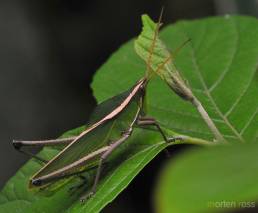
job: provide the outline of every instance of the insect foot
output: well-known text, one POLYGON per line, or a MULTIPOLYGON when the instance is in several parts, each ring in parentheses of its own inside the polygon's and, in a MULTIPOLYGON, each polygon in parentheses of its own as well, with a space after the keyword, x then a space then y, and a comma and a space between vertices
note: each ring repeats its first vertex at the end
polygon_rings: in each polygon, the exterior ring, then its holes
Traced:
POLYGON ((94 195, 94 191, 93 193, 92 191, 82 196, 81 196, 80 200, 82 204, 83 203, 89 199, 94 195))
POLYGON ((182 136, 174 136, 176 137, 172 137, 168 138, 169 143, 170 142, 173 142, 178 141, 176 140, 183 141, 184 139, 184 137, 182 136))

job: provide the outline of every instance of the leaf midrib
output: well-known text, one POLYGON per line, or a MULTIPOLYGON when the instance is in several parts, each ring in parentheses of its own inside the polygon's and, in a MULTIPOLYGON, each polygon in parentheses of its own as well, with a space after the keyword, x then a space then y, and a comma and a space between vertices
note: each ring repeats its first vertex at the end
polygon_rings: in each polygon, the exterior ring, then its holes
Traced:
MULTIPOLYGON (((192 54, 192 61, 194 65, 195 69, 195 70, 203 88, 204 92, 207 96, 214 108, 217 113, 221 118, 224 122, 231 130, 235 135, 241 142, 244 142, 244 140, 240 134, 233 126, 229 121, 223 114, 220 110, 212 96, 205 82, 201 72, 200 69, 197 58, 195 56, 196 54, 192 43, 190 43, 190 46, 192 54)), ((179 28, 182 33, 188 37, 189 37, 184 29, 179 28)), ((182 28, 184 28, 185 23, 182 23, 182 28)), ((236 25, 234 23, 235 30, 237 31, 236 25)), ((206 24, 204 27, 207 28, 206 24)), ((232 22, 234 22, 233 19, 232 22)))

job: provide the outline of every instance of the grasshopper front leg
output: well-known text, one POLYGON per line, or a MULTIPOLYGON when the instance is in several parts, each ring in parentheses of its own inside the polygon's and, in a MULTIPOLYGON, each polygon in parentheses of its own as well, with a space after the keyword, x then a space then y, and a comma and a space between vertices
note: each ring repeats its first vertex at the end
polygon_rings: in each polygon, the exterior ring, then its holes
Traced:
MULTIPOLYGON (((150 117, 140 117, 137 122, 137 125, 141 127, 150 126, 155 126, 162 136, 165 142, 167 143, 174 142, 176 140, 182 140, 182 138, 180 136, 176 137, 168 138, 165 134, 158 122, 154 118, 150 117)), ((167 148, 165 149, 164 150, 166 155, 169 159, 171 156, 171 155, 167 148)))
POLYGON ((137 125, 140 127, 152 126, 156 127, 158 131, 159 131, 163 138, 165 142, 170 143, 170 142, 174 142, 175 140, 179 140, 183 139, 179 136, 180 137, 176 137, 168 138, 165 133, 162 129, 160 125, 157 121, 157 120, 151 117, 140 117, 137 122, 137 125))
POLYGON ((161 128, 157 121, 153 118, 149 117, 140 117, 137 122, 137 125, 141 127, 148 126, 155 126, 162 136, 165 141, 168 142, 169 142, 169 141, 164 132, 161 128))

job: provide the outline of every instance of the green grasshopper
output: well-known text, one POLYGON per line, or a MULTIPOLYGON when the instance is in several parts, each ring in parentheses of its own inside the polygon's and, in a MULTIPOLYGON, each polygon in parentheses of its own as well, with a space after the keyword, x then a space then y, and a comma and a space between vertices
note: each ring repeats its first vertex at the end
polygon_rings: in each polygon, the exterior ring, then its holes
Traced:
MULTIPOLYGON (((92 115, 87 129, 80 134, 79 136, 70 138, 39 141, 13 141, 13 145, 17 150, 30 155, 46 163, 36 174, 32 176, 29 182, 29 189, 47 189, 51 184, 71 176, 77 175, 92 168, 97 167, 97 169, 93 185, 91 191, 87 196, 83 196, 82 200, 94 194, 100 177, 103 164, 112 152, 130 136, 135 126, 143 127, 145 126, 154 125, 167 143, 176 138, 167 138, 162 129, 155 119, 145 116, 144 107, 144 100, 146 87, 154 72, 150 68, 151 57, 155 44, 155 35, 152 46, 150 50, 150 54, 145 75, 143 78, 136 82, 134 86, 130 89, 105 101, 98 105, 92 115), (48 162, 21 149, 24 146, 38 146, 36 145, 45 146, 67 145, 64 149, 48 162)), ((155 72, 157 73, 166 63, 165 62, 159 66, 155 72)), ((156 33, 158 33, 161 18, 160 18, 157 26, 156 33)))

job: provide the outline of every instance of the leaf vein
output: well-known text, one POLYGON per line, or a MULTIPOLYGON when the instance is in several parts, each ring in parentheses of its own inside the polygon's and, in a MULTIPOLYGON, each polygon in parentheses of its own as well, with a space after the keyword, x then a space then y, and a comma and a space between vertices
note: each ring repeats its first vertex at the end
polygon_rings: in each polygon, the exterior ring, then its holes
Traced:
POLYGON ((233 26, 234 26, 236 38, 234 48, 235 46, 234 51, 230 60, 230 61, 219 77, 208 90, 211 93, 219 84, 220 83, 221 83, 227 73, 229 72, 230 68, 231 67, 234 60, 235 59, 239 44, 239 40, 238 31, 235 23, 233 21, 230 23, 234 23, 233 26))
MULTIPOLYGON (((177 130, 182 133, 191 133, 189 134, 194 133, 200 135, 204 135, 213 136, 213 134, 208 132, 194 130, 194 129, 189 128, 186 130, 187 129, 182 129, 178 127, 174 127, 173 125, 173 130, 174 130, 178 131, 177 130)), ((222 134, 224 135, 224 136, 228 138, 237 139, 237 137, 233 135, 222 134)))
MULTIPOLYGON (((238 97, 234 103, 232 105, 229 110, 225 113, 225 117, 227 117, 232 113, 234 109, 245 94, 248 90, 248 89, 250 86, 252 82, 253 78, 254 77, 252 76, 249 81, 246 85, 246 87, 238 97)), ((257 70, 258 64, 257 64, 254 69, 254 71, 253 75, 254 75, 257 70)))
POLYGON ((251 115, 249 119, 246 123, 242 130, 241 130, 240 134, 243 135, 243 134, 247 128, 251 123, 252 121, 255 117, 258 111, 258 107, 255 112, 251 115))
MULTIPOLYGON (((190 44, 192 55, 192 60, 194 67, 195 65, 195 70, 197 74, 201 84, 203 88, 205 93, 210 100, 215 110, 225 123, 237 137, 240 141, 244 142, 243 138, 242 137, 239 133, 232 125, 227 118, 223 114, 220 110, 212 96, 208 89, 208 88, 205 82, 199 67, 197 59, 195 56, 195 51, 192 44, 190 44)), ((183 28, 182 30, 182 32, 188 37, 186 32, 183 28)), ((181 27, 184 28, 183 26, 181 27)))
MULTIPOLYGON (((161 111, 172 112, 172 113, 182 115, 188 117, 199 119, 201 119, 201 117, 197 115, 193 114, 180 111, 173 110, 159 107, 156 105, 151 105, 151 107, 156 109, 157 110, 161 111)), ((219 119, 213 118, 212 119, 213 121, 221 123, 224 123, 224 121, 219 119)))

